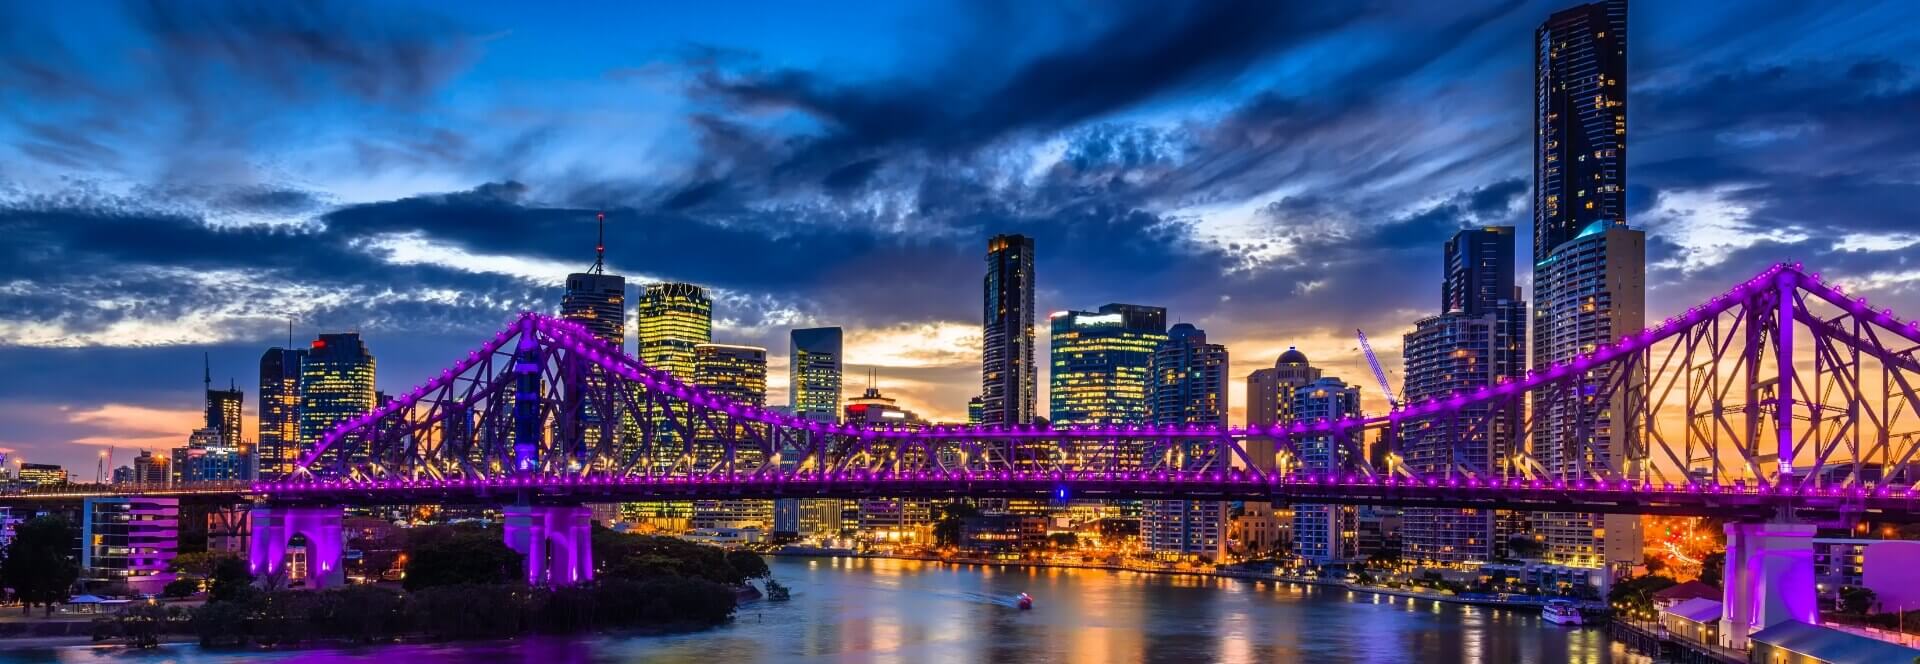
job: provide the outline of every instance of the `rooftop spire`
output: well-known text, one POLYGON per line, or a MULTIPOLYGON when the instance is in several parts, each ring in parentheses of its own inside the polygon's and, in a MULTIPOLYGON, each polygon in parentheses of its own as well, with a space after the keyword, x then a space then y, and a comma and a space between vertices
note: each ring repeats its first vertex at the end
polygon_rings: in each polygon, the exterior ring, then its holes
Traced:
POLYGON ((210 359, 210 353, 203 353, 203 381, 206 391, 211 392, 210 359))
POLYGON ((596 217, 598 228, 598 237, 596 245, 596 261, 590 269, 588 273, 597 274, 604 274, 604 225, 605 215, 604 210, 596 213, 596 217))

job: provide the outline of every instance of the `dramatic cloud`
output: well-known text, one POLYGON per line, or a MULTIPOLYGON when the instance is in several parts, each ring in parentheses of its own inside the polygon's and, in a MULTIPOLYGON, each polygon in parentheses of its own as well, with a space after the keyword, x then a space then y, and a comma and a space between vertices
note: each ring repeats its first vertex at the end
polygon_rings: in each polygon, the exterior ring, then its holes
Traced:
MULTIPOLYGON (((716 298, 716 337, 770 348, 770 403, 784 403, 787 329, 821 324, 847 327, 849 393, 863 391, 870 368, 882 390, 933 419, 958 419, 976 389, 983 242, 997 232, 1036 237, 1041 310, 1089 309, 1111 301, 1158 305, 1230 346, 1237 378, 1296 345, 1333 373, 1370 386, 1352 331, 1365 328, 1391 369, 1399 365, 1399 334, 1437 309, 1440 243, 1459 228, 1511 224, 1530 237, 1532 30, 1553 6, 1517 2, 1327 4, 1230 1, 1179 6, 1132 1, 1085 7, 998 3, 880 6, 852 15, 778 6, 781 37, 748 37, 725 17, 686 8, 609 8, 577 20, 506 8, 347 4, 151 3, 0 11, 0 367, 35 384, 0 386, 1 447, 85 467, 101 445, 150 446, 185 439, 196 407, 201 353, 247 389, 262 349, 322 330, 360 329, 379 358, 382 385, 409 385, 521 310, 552 310, 564 275, 592 262, 594 211, 607 211, 608 266, 635 286, 666 279, 703 284, 716 298)), ((1648 231, 1652 315, 1678 310, 1780 258, 1800 259, 1898 309, 1920 313, 1920 124, 1920 44, 1910 3, 1839 8, 1785 2, 1722 8, 1639 2, 1633 12, 1629 135, 1629 219, 1648 231)))

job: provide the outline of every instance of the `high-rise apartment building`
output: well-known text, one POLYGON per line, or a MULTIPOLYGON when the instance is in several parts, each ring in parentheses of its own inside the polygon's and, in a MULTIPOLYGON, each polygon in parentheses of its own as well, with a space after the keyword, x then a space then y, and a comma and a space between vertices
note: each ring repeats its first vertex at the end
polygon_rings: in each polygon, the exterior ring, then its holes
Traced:
POLYGON ((1022 235, 1000 235, 990 238, 986 260, 988 269, 984 279, 982 368, 983 376, 981 424, 1011 426, 1029 423, 1036 414, 1037 367, 1035 363, 1034 240, 1022 235))
MULTIPOLYGON (((1524 378, 1526 362, 1526 307, 1515 284, 1515 229, 1509 226, 1462 230, 1445 244, 1441 314, 1417 322, 1415 331, 1404 336, 1405 378, 1403 397, 1411 402, 1441 399, 1524 378)), ((1514 470, 1512 442, 1518 440, 1525 416, 1522 408, 1481 405, 1464 408, 1458 416, 1414 421, 1402 429, 1399 450, 1408 469, 1418 476, 1497 477, 1514 470)), ((1405 510, 1402 557, 1429 564, 1462 565, 1491 561, 1502 551, 1503 533, 1498 533, 1493 513, 1487 510, 1412 508, 1405 510)))
MULTIPOLYGON (((1208 343, 1204 331, 1183 322, 1172 327, 1152 355, 1149 399, 1151 423, 1163 425, 1212 425, 1224 428, 1228 425, 1228 351, 1223 345, 1208 343)), ((1218 501, 1150 500, 1143 505, 1142 541, 1149 550, 1162 557, 1198 556, 1215 562, 1223 559, 1226 542, 1226 504, 1218 501)), ((1196 444, 1172 451, 1177 458, 1167 459, 1173 467, 1191 470, 1226 468, 1232 460, 1218 456, 1215 451, 1196 444)))
MULTIPOLYGON (((1533 367, 1538 370, 1594 350, 1644 326, 1644 234, 1626 227, 1627 1, 1605 0, 1556 11, 1537 29, 1534 47, 1536 70, 1534 190, 1533 367)), ((1645 469, 1627 423, 1626 405, 1640 389, 1635 382, 1607 397, 1533 408, 1533 455, 1552 476, 1570 479, 1598 475, 1635 478, 1645 469)), ((1533 531, 1546 540, 1549 560, 1558 564, 1609 569, 1620 576, 1641 560, 1640 520, 1636 517, 1544 512, 1533 519, 1533 531)), ((1578 393, 1599 392, 1612 376, 1610 366, 1589 370, 1574 386, 1578 393)))
MULTIPOLYGON (((883 549, 903 545, 923 545, 930 542, 933 519, 933 500, 925 498, 875 497, 854 501, 859 537, 871 546, 883 549)), ((850 400, 844 408, 844 417, 847 424, 876 429, 921 430, 929 424, 917 414, 899 406, 897 400, 886 396, 875 386, 869 386, 861 396, 850 400)), ((925 462, 926 458, 909 455, 902 459, 902 465, 916 466, 925 462)))
MULTIPOLYGON (((313 341, 301 366, 299 421, 299 446, 301 450, 312 449, 323 435, 340 422, 371 411, 376 405, 375 387, 376 361, 357 333, 331 333, 320 335, 313 341)), ((362 450, 365 446, 339 445, 328 450, 328 458, 319 460, 322 466, 339 460, 338 455, 350 450, 362 450)))
POLYGON ((259 375, 259 428, 256 452, 259 479, 276 479, 294 471, 300 451, 299 410, 302 398, 300 389, 302 366, 307 355, 307 350, 272 347, 261 356, 259 375))
MULTIPOLYGON (((1358 555, 1358 517, 1353 506, 1301 504, 1294 506, 1292 534, 1297 555, 1316 565, 1336 564, 1354 560, 1358 555)), ((1323 377, 1296 389, 1293 406, 1294 417, 1301 422, 1333 420, 1360 416, 1358 387, 1348 385, 1337 377, 1323 377)), ((1348 471, 1362 462, 1357 432, 1306 434, 1298 442, 1300 470, 1310 474, 1348 471)))
POLYGON ((146 496, 90 497, 84 499, 80 532, 80 564, 85 580, 106 583, 125 583, 136 593, 156 594, 176 576, 168 569, 179 548, 181 511, 177 499, 146 496))
POLYGON ((210 426, 193 431, 186 445, 172 450, 171 468, 173 482, 233 481, 247 479, 252 466, 250 458, 241 449, 228 445, 224 433, 219 428, 210 426))
POLYGON ((1054 313, 1050 318, 1050 344, 1049 419, 1054 426, 1077 424, 1138 424, 1150 421, 1150 368, 1157 349, 1168 340, 1165 308, 1115 303, 1100 307, 1097 312, 1073 311, 1054 313))
POLYGON ((691 380, 695 369, 695 347, 712 341, 712 301, 701 287, 685 283, 661 283, 648 285, 641 296, 637 308, 636 356, 647 365, 665 371, 682 380, 691 380))
POLYGON ((843 331, 838 327, 793 329, 790 333, 789 403, 794 415, 804 418, 828 422, 837 421, 841 409, 844 363, 843 331))
POLYGON ((1602 0, 1553 13, 1535 32, 1535 70, 1534 252, 1536 262, 1544 260, 1555 248, 1575 238, 1606 227, 1626 225, 1627 0, 1602 0))
MULTIPOLYGON (((1249 426, 1268 427, 1278 424, 1290 424, 1295 421, 1293 408, 1296 390, 1321 378, 1321 369, 1312 366, 1306 356, 1296 348, 1290 347, 1277 357, 1273 367, 1255 370, 1246 377, 1246 421, 1249 426)), ((1248 501, 1233 525, 1240 543, 1248 552, 1273 552, 1291 544, 1292 510, 1289 506, 1276 509, 1271 503, 1248 501)), ((1274 438, 1264 436, 1248 436, 1242 443, 1254 467, 1265 472, 1283 471, 1298 464, 1298 460, 1289 458, 1286 467, 1280 463, 1274 438)))

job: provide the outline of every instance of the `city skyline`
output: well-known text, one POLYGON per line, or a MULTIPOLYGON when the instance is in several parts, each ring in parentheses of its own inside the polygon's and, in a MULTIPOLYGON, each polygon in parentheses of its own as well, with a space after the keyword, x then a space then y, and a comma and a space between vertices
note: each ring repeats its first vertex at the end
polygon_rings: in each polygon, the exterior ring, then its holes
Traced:
MULTIPOLYGON (((1129 172, 1159 188, 1100 200, 1104 207, 1051 207, 1049 215, 1010 214, 1000 222, 933 214, 934 227, 859 244, 858 251, 822 254, 851 260, 840 270, 800 269, 780 246, 755 234, 722 234, 696 200, 686 208, 639 196, 563 194, 567 179, 531 172, 500 185, 501 173, 421 178, 411 189, 377 193, 356 187, 234 188, 234 182, 193 183, 210 189, 111 196, 37 182, 38 176, 0 170, 0 224, 84 258, 70 268, 133 268, 129 296, 160 294, 160 313, 58 313, 71 298, 97 298, 84 284, 0 295, 25 317, 0 320, 12 345, 0 348, 0 365, 28 371, 92 352, 102 367, 51 377, 63 401, 49 401, 45 389, 0 393, 1 444, 27 459, 85 469, 103 442, 124 441, 115 464, 132 459, 139 440, 165 440, 156 450, 183 444, 201 405, 192 396, 196 354, 214 353, 215 373, 245 382, 264 349, 280 340, 286 313, 298 313, 299 337, 360 329, 382 372, 403 379, 437 368, 442 355, 430 351, 495 326, 518 309, 551 311, 561 285, 552 275, 582 270, 592 248, 592 208, 609 207, 609 271, 628 276, 634 298, 646 282, 685 281, 714 292, 714 340, 767 347, 770 377, 785 377, 788 328, 839 325, 847 330, 846 372, 878 367, 888 393, 931 420, 964 421, 966 399, 977 393, 979 248, 988 234, 1019 231, 1036 237, 1038 319, 1048 312, 1110 300, 1168 308, 1168 316, 1204 327, 1232 351, 1233 422, 1243 421, 1243 379, 1290 345, 1351 384, 1366 374, 1347 334, 1355 325, 1394 339, 1431 310, 1427 288, 1438 265, 1438 241, 1461 225, 1526 225, 1524 132, 1478 148, 1508 166, 1465 165, 1439 185, 1386 187, 1369 201, 1339 200, 1329 173, 1310 169, 1276 184, 1256 185, 1248 172, 1224 174, 1219 187, 1188 184, 1206 174, 1201 157, 1224 158, 1224 153, 1179 154, 1190 147, 1150 128, 1169 119, 1220 126, 1177 110, 1198 91, 1229 88, 1299 55, 1205 53, 1204 63, 1232 70, 1180 73, 1157 88, 1095 111, 1039 125, 996 128, 995 141, 1033 132, 1048 140, 1020 141, 1022 149, 1059 143, 1065 152, 1030 191, 1007 196, 1020 205, 1034 205, 1057 178, 1129 172), (92 220, 101 228, 177 205, 190 223, 169 242, 207 242, 233 254, 330 257, 336 242, 356 246, 360 260, 335 265, 350 274, 334 276, 295 269, 261 274, 262 284, 285 285, 291 295, 255 292, 254 307, 204 299, 207 279, 266 269, 226 254, 157 259, 110 240, 83 252, 49 224, 56 219, 92 220), (443 213, 497 212, 501 221, 535 220, 539 237, 496 237, 508 228, 462 230, 435 224, 443 213), (1252 207, 1270 211, 1256 234, 1231 241, 1272 240, 1260 250, 1230 251, 1208 235, 1245 224, 1245 217, 1207 209, 1252 207), (692 259, 719 248, 770 264, 759 274, 705 272, 692 259), (317 246, 313 254, 281 247, 270 228, 361 228, 359 236, 305 230, 317 246), (1203 191, 1231 204, 1167 204, 1203 191), (1355 260, 1396 264, 1357 280, 1355 260), (394 213, 420 213, 420 227, 395 223, 394 213), (660 219, 684 219, 691 230, 660 230, 660 219), (1136 246, 1147 238, 1176 240, 1152 251, 1136 246), (1104 258, 1129 265, 1130 273, 1100 266, 1104 258), (1368 301, 1377 311, 1360 311, 1339 301, 1368 301), (184 265, 208 266, 205 274, 179 272, 184 265), (1310 240, 1323 230, 1339 242, 1310 240)), ((1776 18, 1718 50, 1775 39, 1792 23, 1800 39, 1775 58, 1787 63, 1820 52, 1830 61, 1812 70, 1843 72, 1827 105, 1791 98, 1816 82, 1764 75, 1768 61, 1694 63, 1660 59, 1700 24, 1645 16, 1658 7, 1635 6, 1633 186, 1647 187, 1632 222, 1648 221, 1649 320, 1673 313, 1700 286, 1710 287, 1760 266, 1751 255, 1790 255, 1866 286, 1857 290, 1885 304, 1911 303, 1913 275, 1893 259, 1913 241, 1862 200, 1837 208, 1853 219, 1837 219, 1834 234, 1818 210, 1795 210, 1780 197, 1812 184, 1823 158, 1849 148, 1840 123, 1884 120, 1860 100, 1913 95, 1911 64, 1852 56, 1844 48, 1825 55, 1837 32, 1863 43, 1852 55, 1899 52, 1854 19, 1776 18), (1671 78, 1692 66, 1731 77, 1721 92, 1778 105, 1770 115, 1707 94, 1716 83, 1677 84, 1671 78), (1757 159, 1803 148, 1816 135, 1826 152, 1756 170, 1757 159), (1704 141, 1711 164, 1673 163, 1683 148, 1704 141), (1759 190, 1722 191, 1731 183, 1760 180, 1759 190), (1708 110, 1740 121, 1710 125, 1708 110)), ((1455 20, 1470 37, 1452 48, 1426 46, 1461 60, 1482 41, 1495 62, 1513 63, 1550 6, 1463 12, 1455 20)), ((1442 95, 1469 108, 1525 109, 1531 86, 1491 74, 1470 96, 1442 95)), ((724 91, 827 95, 832 89, 772 90, 756 64, 714 64, 724 91)), ((54 139, 15 118, 4 134, 13 149, 42 164, 54 139)), ((38 282, 43 263, 9 259, 8 283, 38 282)), ((72 172, 122 174, 83 153, 63 152, 72 172)), ((875 167, 856 191, 870 196, 906 166, 875 167)), ((1352 38, 1355 24, 1330 16, 1318 36, 1352 38)), ((258 395, 245 399, 246 440, 257 440, 258 395)), ((1385 135, 1380 127, 1327 138, 1336 145, 1385 135)), ((467 74, 448 74, 448 90, 486 72, 487 54, 467 74)), ((817 67, 798 67, 821 81, 859 86, 817 67)), ((841 229, 808 236, 799 245, 845 239, 841 229)), ((799 157, 857 165, 822 148, 799 157)), ((1401 86, 1443 83, 1441 76, 1394 79, 1401 86)), ((1396 343, 1380 349, 1388 367, 1400 365, 1396 343)), ((1437 69, 1486 73, 1443 58, 1437 69)), ((1407 117, 1410 122, 1458 130, 1459 124, 1407 117)), ((769 400, 784 401, 784 385, 769 384, 769 400)), ((1413 179, 1422 173, 1404 166, 1388 171, 1413 179)), ((1381 406, 1369 386, 1367 411, 1381 406)), ((1035 412, 1048 412, 1044 386, 1035 412)))

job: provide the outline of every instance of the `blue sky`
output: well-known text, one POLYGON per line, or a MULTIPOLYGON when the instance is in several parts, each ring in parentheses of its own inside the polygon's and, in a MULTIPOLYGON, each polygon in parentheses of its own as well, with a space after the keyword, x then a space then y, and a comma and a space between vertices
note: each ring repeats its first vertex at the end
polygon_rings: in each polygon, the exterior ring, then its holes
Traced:
MULTIPOLYGON (((250 428, 259 353, 283 341, 289 316, 302 342, 321 330, 360 329, 379 359, 382 387, 410 386, 519 311, 555 307, 561 276, 591 263, 593 210, 609 210, 609 263, 633 283, 684 279, 716 292, 717 340, 768 346, 776 358, 773 403, 783 402, 786 329, 841 324, 848 329, 852 377, 876 367, 883 388, 932 418, 958 418, 978 385, 978 291, 984 238, 1001 231, 1037 236, 1041 309, 1090 309, 1111 301, 1158 305, 1229 345, 1238 378, 1295 344, 1339 375, 1371 387, 1350 332, 1363 327, 1395 368, 1399 334, 1436 308, 1440 242, 1461 226, 1528 223, 1532 29, 1561 3, 1383 3, 631 3, 607 7, 488 4, 151 2, 0 8, 0 372, 0 446, 28 459, 89 467, 102 445, 132 450, 180 445, 197 416, 201 353, 247 390, 250 428)), ((1920 7, 1909 3, 1639 3, 1630 14, 1629 222, 1650 232, 1650 316, 1663 317, 1778 259, 1800 260, 1911 316, 1920 305, 1920 7)))

